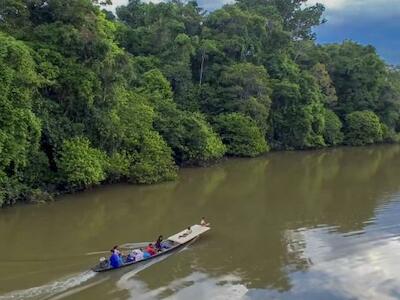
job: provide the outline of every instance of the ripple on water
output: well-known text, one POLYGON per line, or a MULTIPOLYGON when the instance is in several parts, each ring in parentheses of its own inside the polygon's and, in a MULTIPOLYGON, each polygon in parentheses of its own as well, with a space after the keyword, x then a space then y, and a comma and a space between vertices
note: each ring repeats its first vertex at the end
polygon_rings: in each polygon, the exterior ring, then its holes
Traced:
POLYGON ((16 291, 0 296, 0 300, 11 300, 34 299, 48 299, 48 298, 66 291, 78 286, 85 282, 86 282, 95 277, 96 273, 92 271, 88 271, 79 274, 70 276, 50 283, 48 284, 23 290, 16 291))

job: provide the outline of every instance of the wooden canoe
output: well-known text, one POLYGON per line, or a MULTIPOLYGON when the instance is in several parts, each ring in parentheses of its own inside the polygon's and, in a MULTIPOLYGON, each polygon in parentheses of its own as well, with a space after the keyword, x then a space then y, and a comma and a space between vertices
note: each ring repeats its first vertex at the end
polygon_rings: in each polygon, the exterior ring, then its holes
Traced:
POLYGON ((123 255, 122 258, 123 263, 119 268, 115 268, 110 265, 108 260, 102 263, 97 264, 96 266, 91 269, 95 272, 103 272, 115 270, 139 264, 143 262, 148 261, 167 254, 177 250, 193 242, 201 235, 210 230, 210 227, 201 226, 196 224, 190 227, 190 232, 186 229, 171 236, 162 243, 169 245, 168 248, 163 250, 152 256, 147 258, 136 261, 126 261, 127 256, 123 255))

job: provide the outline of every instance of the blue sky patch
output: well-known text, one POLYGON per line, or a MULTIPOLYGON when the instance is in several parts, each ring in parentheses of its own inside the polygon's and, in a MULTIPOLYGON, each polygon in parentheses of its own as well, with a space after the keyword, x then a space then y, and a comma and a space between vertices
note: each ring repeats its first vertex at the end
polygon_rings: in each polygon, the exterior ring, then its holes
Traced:
MULTIPOLYGON (((339 43, 346 39, 350 39, 365 45, 369 44, 375 46, 382 57, 390 64, 400 64, 400 0, 310 0, 310 5, 319 2, 326 6, 325 18, 329 21, 316 29, 318 43, 339 43)), ((223 5, 233 1, 229 0, 198 0, 199 5, 207 10, 211 11, 217 9, 223 5)), ((120 5, 126 4, 129 0, 114 0, 114 7, 120 5)), ((152 2, 161 2, 159 0, 152 2)))

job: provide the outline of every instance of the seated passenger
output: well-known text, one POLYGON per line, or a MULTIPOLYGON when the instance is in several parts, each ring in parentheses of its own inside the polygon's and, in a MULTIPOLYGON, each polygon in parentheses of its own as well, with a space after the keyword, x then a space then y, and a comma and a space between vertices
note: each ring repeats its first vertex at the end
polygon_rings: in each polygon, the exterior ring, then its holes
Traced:
POLYGON ((140 249, 136 249, 132 251, 131 255, 133 256, 134 260, 135 261, 139 261, 143 259, 144 258, 144 254, 142 250, 140 249))
POLYGON ((110 264, 112 268, 118 268, 122 265, 122 261, 120 257, 114 249, 112 249, 111 252, 112 253, 109 259, 110 264))
POLYGON ((114 249, 114 251, 117 255, 121 255, 121 253, 119 249, 118 250, 119 246, 117 245, 115 245, 112 249, 113 251, 114 249))
POLYGON ((126 262, 130 263, 128 262, 134 262, 135 261, 135 257, 131 254, 133 253, 129 253, 126 257, 126 262))
POLYGON ((206 222, 205 217, 202 217, 200 224, 201 226, 206 227, 210 227, 210 223, 206 222))
POLYGON ((154 245, 150 243, 146 248, 146 252, 148 252, 151 256, 156 255, 157 252, 156 251, 153 246, 154 245))
POLYGON ((162 245, 163 237, 164 236, 160 235, 155 243, 155 248, 159 251, 163 250, 162 249, 162 245))

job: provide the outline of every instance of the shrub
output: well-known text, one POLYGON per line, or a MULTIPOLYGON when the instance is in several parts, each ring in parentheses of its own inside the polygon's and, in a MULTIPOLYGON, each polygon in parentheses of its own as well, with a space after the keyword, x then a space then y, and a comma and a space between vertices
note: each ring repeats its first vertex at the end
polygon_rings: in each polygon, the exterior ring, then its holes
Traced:
POLYGON ((106 155, 98 149, 92 148, 88 139, 81 137, 65 140, 63 144, 57 160, 57 166, 61 175, 61 181, 74 188, 81 188, 100 183, 106 177, 105 170, 107 164, 106 155))
POLYGON ((385 124, 381 124, 382 128, 382 139, 384 143, 396 143, 400 142, 400 137, 399 133, 397 133, 391 128, 390 128, 385 124))
POLYGON ((129 174, 130 165, 132 160, 132 155, 128 154, 124 151, 120 152, 114 152, 110 157, 108 161, 108 165, 107 170, 108 177, 111 182, 117 182, 124 178, 126 178, 129 174))
POLYGON ((222 114, 215 118, 215 129, 220 135, 224 144, 227 146, 227 152, 229 155, 236 156, 253 157, 268 151, 268 146, 264 137, 254 121, 248 117, 238 113, 232 113, 230 114, 222 114))
POLYGON ((159 122, 156 127, 160 130, 160 132, 174 152, 175 161, 179 164, 188 164, 195 165, 202 164, 220 159, 226 153, 226 148, 218 135, 214 131, 210 125, 201 114, 188 112, 177 111, 177 115, 175 115, 175 121, 169 117, 159 122), (171 119, 171 123, 167 121, 171 119))
POLYGON ((150 131, 144 135, 141 143, 140 150, 137 154, 133 156, 133 162, 129 171, 129 179, 135 183, 148 184, 175 179, 177 174, 176 173, 177 169, 172 158, 172 152, 160 135, 156 132, 150 131))
POLYGON ((343 141, 344 135, 341 130, 343 126, 343 125, 339 118, 334 112, 330 110, 326 110, 325 113, 325 126, 323 134, 325 142, 327 145, 331 145, 333 146, 341 144, 343 141))
POLYGON ((346 116, 346 131, 345 138, 346 144, 356 146, 371 144, 382 141, 383 134, 381 125, 379 117, 375 113, 371 111, 358 111, 351 113, 346 116))

